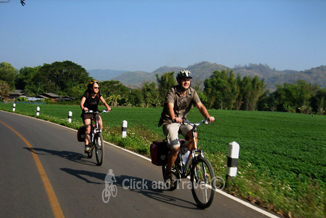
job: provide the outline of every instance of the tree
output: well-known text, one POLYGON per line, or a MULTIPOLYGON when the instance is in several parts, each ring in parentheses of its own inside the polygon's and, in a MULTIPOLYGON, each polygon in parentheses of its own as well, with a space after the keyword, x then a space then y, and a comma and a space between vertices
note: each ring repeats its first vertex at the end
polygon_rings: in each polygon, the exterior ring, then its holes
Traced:
POLYGON ((84 94, 86 85, 84 84, 80 84, 78 85, 77 85, 73 87, 71 87, 68 91, 70 97, 77 99, 81 99, 81 98, 83 95, 84 94))
POLYGON ((241 91, 243 90, 241 90, 242 84, 242 80, 240 74, 238 74, 236 79, 235 81, 238 92, 239 93, 235 99, 234 108, 236 110, 240 110, 242 105, 244 102, 243 95, 241 91))
POLYGON ((159 100, 161 103, 162 106, 164 103, 164 99, 169 89, 173 86, 177 84, 174 76, 174 72, 169 72, 161 75, 161 77, 160 79, 157 73, 156 76, 158 84, 159 100))
POLYGON ((60 92, 66 92, 73 87, 79 84, 85 84, 92 79, 84 68, 77 64, 70 61, 64 61, 62 62, 55 62, 51 64, 44 64, 39 70, 39 74, 37 78, 42 85, 45 91, 60 92), (52 89, 54 85, 54 90, 52 89))
POLYGON ((233 109, 234 104, 237 96, 239 92, 238 91, 233 70, 227 70, 223 69, 220 73, 220 71, 215 71, 210 77, 210 78, 205 80, 204 85, 205 85, 204 92, 208 99, 208 108, 222 108, 233 109))
POLYGON ((249 97, 249 106, 248 110, 250 110, 252 111, 256 109, 256 105, 259 98, 264 92, 266 85, 264 84, 264 80, 263 78, 260 82, 258 76, 256 76, 252 79, 251 84, 251 91, 249 97))
POLYGON ((112 106, 118 106, 118 100, 122 97, 118 94, 111 94, 107 99, 106 101, 112 106))
POLYGON ((202 80, 198 77, 194 78, 191 80, 191 86, 198 92, 202 92, 203 90, 203 80, 202 80))
POLYGON ((315 106, 316 110, 315 111, 319 114, 321 115, 325 113, 326 105, 326 100, 325 102, 326 96, 326 89, 319 89, 316 93, 314 97, 315 101, 315 106))
POLYGON ((246 76, 241 79, 240 75, 238 75, 236 81, 238 91, 239 95, 237 95, 235 102, 235 109, 237 110, 241 109, 242 110, 255 110, 257 106, 257 103, 259 99, 264 93, 266 86, 264 83, 264 79, 260 81, 258 76, 254 76, 253 78, 250 76, 246 76))
POLYGON ((278 111, 285 111, 292 112, 297 110, 301 110, 302 112, 302 108, 306 108, 310 106, 310 102, 309 101, 313 96, 317 89, 318 91, 318 86, 313 86, 304 81, 300 80, 296 82, 291 84, 287 83, 284 83, 282 87, 282 85, 276 85, 275 97, 276 99, 276 106, 278 111))
POLYGON ((136 106, 141 106, 143 102, 143 98, 141 89, 134 89, 132 90, 131 91, 129 95, 128 100, 128 101, 131 105, 136 106))
POLYGON ((40 83, 34 83, 33 80, 36 74, 37 74, 40 67, 41 66, 37 67, 24 67, 20 69, 16 77, 15 84, 16 88, 19 89, 24 90, 24 92, 26 95, 39 94, 43 92, 42 88, 41 90, 40 87, 40 83))
POLYGON ((15 89, 15 79, 17 74, 17 70, 9 63, 4 62, 0 63, 0 80, 2 80, 6 82, 9 86, 11 91, 15 89))
POLYGON ((158 101, 157 100, 159 96, 159 93, 156 87, 156 83, 152 82, 144 82, 142 89, 142 93, 144 101, 146 107, 147 109, 150 105, 155 104, 156 107, 158 103, 158 101))
POLYGON ((122 97, 124 97, 129 93, 130 89, 125 86, 124 85, 119 82, 121 81, 109 80, 111 81, 107 81, 99 82, 101 93, 103 95, 108 96, 115 95, 119 95, 122 97))
POLYGON ((1 97, 4 97, 9 95, 10 89, 9 85, 4 81, 0 80, 0 93, 1 97))

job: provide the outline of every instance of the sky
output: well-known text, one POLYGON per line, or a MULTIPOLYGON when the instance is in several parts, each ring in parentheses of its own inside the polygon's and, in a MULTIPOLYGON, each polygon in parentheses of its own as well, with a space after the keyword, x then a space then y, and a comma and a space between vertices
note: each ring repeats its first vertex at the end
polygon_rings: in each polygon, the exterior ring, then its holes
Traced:
POLYGON ((25 0, 26 5, 22 6, 19 0, 11 0, 7 3, 0 3, 0 62, 7 62, 16 68, 41 66, 45 63, 50 64, 56 61, 63 61, 68 60, 82 66, 87 70, 103 69, 152 72, 161 66, 180 67, 186 68, 191 65, 204 61, 223 65, 232 68, 239 65, 243 66, 250 63, 257 64, 265 64, 277 70, 295 70, 302 71, 326 64, 326 0, 320 0, 25 0))

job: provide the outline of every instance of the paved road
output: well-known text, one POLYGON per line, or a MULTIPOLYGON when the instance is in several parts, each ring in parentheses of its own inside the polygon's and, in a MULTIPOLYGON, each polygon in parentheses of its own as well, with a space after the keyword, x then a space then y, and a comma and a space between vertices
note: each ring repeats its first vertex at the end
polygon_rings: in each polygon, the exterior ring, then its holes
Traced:
POLYGON ((186 188, 173 191, 165 191, 161 189, 154 189, 150 186, 162 180, 161 168, 153 165, 147 160, 108 144, 105 145, 105 159, 102 166, 96 166, 95 157, 88 159, 83 153, 83 143, 77 142, 76 131, 40 120, 11 113, 0 111, 0 143, 1 153, 0 164, 1 168, 0 191, 1 200, 0 209, 0 217, 51 217, 55 216, 74 217, 168 217, 211 217, 228 218, 269 217, 218 193, 211 207, 204 210, 197 208, 190 191, 186 188), (102 192, 105 187, 104 179, 110 169, 112 169, 117 181, 117 197, 111 197, 108 203, 104 203, 102 199, 102 192), (136 188, 135 184, 143 185, 136 188), (129 189, 125 186, 134 186, 129 189))

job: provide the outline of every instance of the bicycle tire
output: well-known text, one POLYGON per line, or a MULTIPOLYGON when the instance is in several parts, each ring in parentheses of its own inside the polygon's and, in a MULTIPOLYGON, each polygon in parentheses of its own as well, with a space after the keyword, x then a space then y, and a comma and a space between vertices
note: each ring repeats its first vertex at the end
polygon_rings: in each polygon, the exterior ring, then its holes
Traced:
POLYGON ((214 199, 215 195, 215 191, 216 187, 215 182, 215 175, 212 167, 209 161, 203 157, 201 156, 197 156, 193 163, 193 165, 191 171, 191 188, 194 199, 199 207, 203 209, 208 208, 212 203, 214 199))
POLYGON ((97 133, 95 136, 95 152, 97 164, 99 166, 101 166, 103 162, 104 158, 104 143, 103 138, 101 133, 97 133))

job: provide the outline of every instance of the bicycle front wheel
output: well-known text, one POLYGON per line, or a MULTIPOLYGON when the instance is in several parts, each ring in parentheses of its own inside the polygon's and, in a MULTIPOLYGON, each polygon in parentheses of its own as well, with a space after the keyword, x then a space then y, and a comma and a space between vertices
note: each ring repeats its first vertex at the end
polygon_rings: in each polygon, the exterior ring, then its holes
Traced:
POLYGON ((104 158, 104 143, 103 138, 101 133, 97 133, 95 136, 95 152, 97 164, 98 166, 102 165, 104 158))
POLYGON ((215 195, 215 187, 216 189, 215 180, 215 175, 212 167, 209 161, 201 156, 197 156, 193 163, 193 165, 191 171, 192 194, 198 206, 203 209, 209 207, 212 203, 214 199, 215 195))

